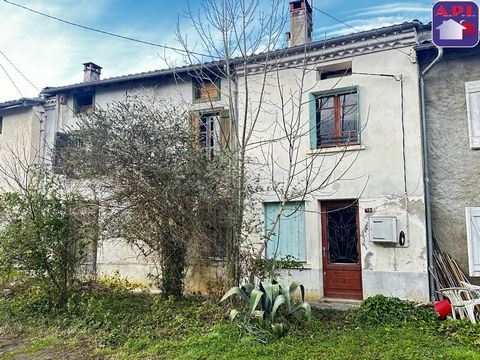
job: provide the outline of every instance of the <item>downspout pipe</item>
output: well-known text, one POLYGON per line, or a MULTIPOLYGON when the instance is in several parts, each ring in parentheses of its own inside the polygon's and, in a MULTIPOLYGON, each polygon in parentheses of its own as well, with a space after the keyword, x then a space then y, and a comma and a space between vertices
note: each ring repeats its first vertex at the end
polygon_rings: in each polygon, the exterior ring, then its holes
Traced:
POLYGON ((427 244, 429 287, 430 300, 435 302, 435 286, 433 272, 434 259, 433 256, 433 236, 431 210, 430 185, 429 171, 428 148, 427 128, 426 119, 426 112, 425 89, 424 78, 427 73, 432 69, 434 65, 440 61, 443 55, 443 48, 437 46, 438 53, 436 58, 421 72, 420 79, 421 114, 422 122, 422 136, 423 158, 424 186, 424 192, 426 216, 426 226, 427 244))

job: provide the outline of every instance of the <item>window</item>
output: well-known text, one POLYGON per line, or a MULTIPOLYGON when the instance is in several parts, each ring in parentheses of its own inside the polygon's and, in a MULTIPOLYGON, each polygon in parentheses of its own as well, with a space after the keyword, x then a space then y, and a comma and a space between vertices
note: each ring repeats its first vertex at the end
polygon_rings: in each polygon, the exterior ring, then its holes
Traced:
POLYGON ((229 110, 218 110, 220 111, 198 113, 193 115, 195 130, 197 134, 197 141, 199 145, 205 149, 208 158, 212 158, 215 154, 222 150, 226 150, 229 148, 231 127, 230 126, 229 110))
POLYGON ((85 93, 74 95, 74 107, 75 113, 89 113, 93 111, 94 99, 94 93, 92 92, 88 92, 90 93, 85 93))
POLYGON ((329 65, 324 65, 317 68, 318 75, 317 78, 319 80, 324 80, 334 78, 340 78, 352 75, 352 61, 346 61, 348 62, 337 63, 329 65))
POLYGON ((229 232, 229 225, 228 218, 225 217, 224 209, 229 205, 224 201, 220 202, 217 202, 218 207, 207 207, 203 208, 200 204, 199 211, 199 215, 202 217, 205 228, 204 238, 202 240, 202 247, 197 250, 203 252, 202 256, 206 259, 225 259, 227 251, 227 240, 229 232))
POLYGON ((198 102, 215 101, 220 100, 220 78, 213 79, 208 77, 203 78, 197 78, 193 79, 193 101, 198 102))
MULTIPOLYGON (((273 258, 280 259, 289 255, 301 261, 306 261, 306 246, 305 223, 305 207, 303 202, 290 202, 285 205, 285 209, 268 244, 266 253, 269 258, 273 258)), ((275 220, 280 209, 280 202, 264 203, 265 225, 265 234, 275 220)))
POLYGON ((2 134, 3 126, 3 117, 0 116, 0 134, 2 134))
POLYGON ((351 145, 359 143, 359 122, 358 99, 357 89, 353 88, 346 91, 340 92, 323 94, 319 96, 314 94, 310 98, 311 107, 311 139, 313 149, 317 149, 325 147, 351 145))
POLYGON ((320 79, 323 80, 333 78, 341 78, 345 76, 349 76, 352 75, 352 71, 351 67, 346 69, 335 70, 329 71, 322 71, 320 74, 320 79))
POLYGON ((67 176, 74 177, 75 176, 75 172, 71 165, 66 161, 70 155, 72 149, 79 148, 83 147, 84 145, 78 134, 74 132, 67 133, 61 132, 57 132, 55 136, 55 142, 53 155, 53 159, 54 171, 59 174, 62 174, 67 176))
POLYGON ((466 92, 467 114, 469 137, 470 149, 480 149, 480 81, 474 81, 472 82, 468 82, 465 84, 466 92))
POLYGON ((468 243, 469 269, 469 276, 480 276, 480 207, 473 207, 471 208, 466 208, 467 241, 468 243))
POLYGON ((213 157, 214 153, 219 151, 219 140, 220 136, 219 131, 219 113, 214 113, 212 114, 204 114, 200 116, 199 129, 199 138, 200 146, 204 147, 207 153, 211 157, 213 157))

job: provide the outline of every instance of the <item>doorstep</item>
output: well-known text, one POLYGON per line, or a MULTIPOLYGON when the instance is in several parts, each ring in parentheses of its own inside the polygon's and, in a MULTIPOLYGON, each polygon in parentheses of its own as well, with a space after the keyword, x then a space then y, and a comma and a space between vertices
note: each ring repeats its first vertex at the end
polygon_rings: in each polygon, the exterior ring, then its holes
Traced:
POLYGON ((310 302, 311 306, 320 309, 331 309, 335 310, 346 311, 354 308, 358 308, 361 304, 361 300, 342 299, 324 298, 317 302, 310 302))

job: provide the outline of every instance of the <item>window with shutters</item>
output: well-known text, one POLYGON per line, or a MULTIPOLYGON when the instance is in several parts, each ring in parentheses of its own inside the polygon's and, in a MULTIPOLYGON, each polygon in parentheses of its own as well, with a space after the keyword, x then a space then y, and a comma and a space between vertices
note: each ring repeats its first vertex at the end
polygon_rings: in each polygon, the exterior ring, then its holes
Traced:
MULTIPOLYGON (((266 251, 267 257, 272 258, 280 259, 289 255, 301 261, 306 261, 306 244, 305 221, 305 206, 303 202, 290 202, 285 205, 284 213, 282 215, 269 242, 268 242, 266 251)), ((280 202, 273 202, 271 203, 264 203, 265 229, 265 233, 269 230, 272 224, 275 220, 280 209, 280 202)))
POLYGON ((474 81, 472 82, 467 82, 465 85, 466 92, 467 114, 468 125, 469 135, 469 143, 471 149, 480 149, 480 81, 474 81))
POLYGON ((471 207, 466 209, 467 240, 468 244, 469 266, 469 275, 478 277, 480 274, 480 207, 471 207))
POLYGON ((194 130, 196 134, 196 141, 198 145, 204 148, 208 158, 211 158, 221 151, 228 150, 230 145, 230 136, 231 130, 229 112, 228 110, 218 110, 220 111, 204 112, 197 112, 193 114, 194 130))
POLYGON ((193 88, 193 98, 194 102, 200 102, 217 101, 221 99, 221 94, 220 90, 221 82, 219 77, 215 78, 207 77, 200 77, 198 78, 194 78, 192 82, 193 88))

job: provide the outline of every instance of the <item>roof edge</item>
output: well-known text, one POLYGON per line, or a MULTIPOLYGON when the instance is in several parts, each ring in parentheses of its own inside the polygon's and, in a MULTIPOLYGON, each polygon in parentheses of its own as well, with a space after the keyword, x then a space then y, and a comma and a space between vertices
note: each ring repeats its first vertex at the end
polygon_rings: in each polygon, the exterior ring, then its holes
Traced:
MULTIPOLYGON (((417 20, 383 27, 331 38, 306 44, 288 48, 283 48, 266 53, 251 55, 250 59, 253 61, 260 61, 268 55, 271 58, 276 56, 283 57, 287 55, 293 55, 301 51, 308 51, 338 43, 344 43, 372 36, 378 36, 385 33, 400 32, 411 29, 415 29, 419 31, 423 30, 426 25, 417 20)), ((47 96, 52 96, 64 92, 85 88, 90 88, 117 83, 124 83, 137 80, 141 80, 176 74, 182 74, 190 72, 199 68, 199 67, 212 68, 225 64, 225 61, 221 60, 173 68, 113 77, 101 80, 56 87, 46 87, 40 93, 47 96)), ((232 59, 232 64, 239 60, 232 59)))
POLYGON ((30 107, 38 105, 42 105, 44 103, 44 99, 39 97, 40 98, 22 98, 15 100, 8 101, 0 103, 0 110, 5 110, 13 108, 26 107, 30 107))

